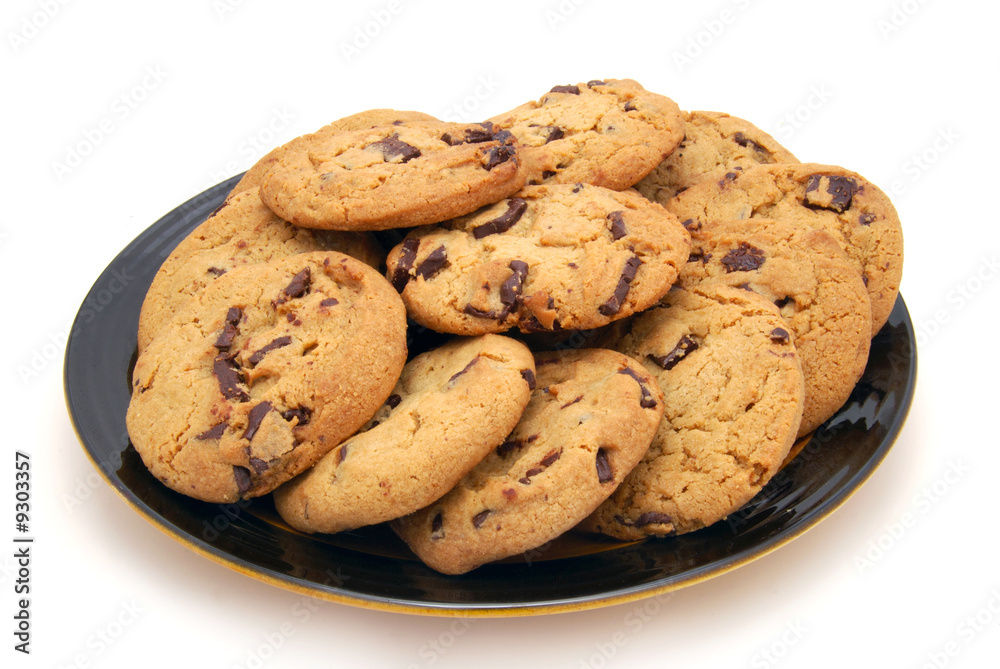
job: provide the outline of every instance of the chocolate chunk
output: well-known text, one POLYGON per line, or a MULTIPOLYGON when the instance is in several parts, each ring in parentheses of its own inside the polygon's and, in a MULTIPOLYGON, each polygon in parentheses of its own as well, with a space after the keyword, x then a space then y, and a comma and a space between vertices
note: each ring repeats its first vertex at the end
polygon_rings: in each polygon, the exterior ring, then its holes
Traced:
POLYGON ((396 394, 392 394, 386 399, 385 405, 390 407, 390 409, 394 409, 401 403, 402 399, 400 395, 396 394))
POLYGON ((552 177, 556 176, 557 172, 552 170, 543 170, 541 174, 542 178, 544 179, 548 179, 552 177))
POLYGON ((672 370, 680 361, 699 347, 698 343, 688 335, 683 335, 672 351, 663 356, 657 356, 649 355, 648 357, 659 366, 665 370, 672 370))
POLYGON ((463 375, 477 363, 481 356, 477 355, 461 370, 453 375, 448 382, 449 388, 453 385, 457 379, 463 375))
POLYGON ((727 185, 733 183, 737 179, 742 168, 736 167, 733 171, 726 173, 722 179, 718 183, 719 187, 723 188, 727 185))
POLYGON ((603 304, 598 307, 598 311, 605 316, 609 316, 617 314, 620 310, 623 302, 628 293, 631 281, 634 279, 642 262, 637 256, 633 255, 626 262, 620 278, 612 296, 603 304))
POLYGON ((516 499, 517 495, 516 489, 511 488, 506 488, 502 490, 503 497, 509 501, 512 501, 516 499))
POLYGON ((566 93, 570 94, 579 95, 580 91, 579 87, 575 85, 558 85, 553 87, 550 91, 552 93, 566 93))
POLYGON ((606 218, 609 223, 612 238, 616 241, 627 235, 627 232, 624 223, 624 212, 620 210, 618 211, 614 211, 607 214, 606 218))
POLYGON ((762 153, 769 153, 763 146, 753 140, 748 138, 741 132, 736 132, 733 137, 734 141, 741 146, 747 148, 752 148, 754 151, 762 153))
POLYGON ((703 249, 696 249, 690 253, 687 262, 697 262, 699 261, 705 264, 711 259, 712 255, 711 253, 705 253, 703 249))
POLYGON ((461 137, 455 137, 448 133, 443 134, 441 139, 451 146, 456 146, 467 143, 481 143, 494 140, 498 134, 493 123, 487 121, 481 124, 479 128, 466 128, 461 137))
POLYGON ((241 438, 251 441, 258 430, 264 418, 273 408, 270 402, 265 401, 258 404, 251 409, 248 415, 247 421, 247 426, 241 438))
POLYGON ((623 110, 627 112, 631 111, 635 111, 637 109, 632 100, 630 100, 625 103, 623 110))
POLYGON ((604 483, 612 482, 614 480, 614 476, 611 465, 608 459, 607 454, 604 448, 599 448, 596 455, 595 463, 599 482, 603 484, 604 483))
POLYGON ((478 529, 483 525, 487 518, 492 512, 491 510, 485 510, 475 515, 472 519, 472 523, 475 528, 478 529))
POLYGON ((365 149, 373 148, 380 152, 386 162, 392 162, 405 163, 421 155, 421 153, 419 149, 399 139, 398 132, 381 140, 368 145, 365 149))
POLYGON ((249 357, 248 361, 251 365, 255 366, 260 363, 263 358, 271 351, 290 345, 292 341, 291 336, 283 336, 277 338, 264 346, 255 352, 249 357))
POLYGON ((256 457, 249 457, 249 463, 255 474, 260 475, 266 471, 269 466, 268 462, 256 457))
POLYGON ((235 481, 240 495, 244 494, 250 490, 252 484, 250 470, 244 467, 238 466, 233 466, 235 481))
POLYGON ((539 463, 539 465, 546 468, 550 466, 555 462, 561 457, 562 449, 554 449, 545 455, 539 463))
POLYGON ((481 162, 482 166, 488 171, 490 171, 497 166, 512 159, 516 154, 515 146, 505 143, 490 148, 484 152, 481 162))
POLYGON ((841 213, 851 208, 854 194, 858 192, 858 186, 854 179, 842 176, 830 176, 815 174, 809 177, 806 186, 805 196, 803 204, 807 207, 814 209, 825 209, 841 213), (820 189, 825 179, 826 183, 825 195, 820 189))
POLYGON ((665 514, 660 512, 644 512, 635 521, 634 526, 637 528, 643 527, 652 524, 672 524, 672 518, 665 514))
POLYGON ((402 292, 410 279, 410 272, 416 258, 418 248, 420 244, 420 240, 415 238, 409 238, 403 242, 399 258, 392 276, 391 282, 393 286, 398 292, 402 292))
POLYGON ((415 268, 414 272, 415 276, 424 278, 426 280, 430 279, 439 271, 449 264, 447 258, 445 247, 441 245, 433 251, 415 268))
POLYGON ((590 87, 605 85, 607 85, 605 81, 601 80, 591 80, 587 82, 587 86, 590 87))
POLYGON ((794 301, 792 297, 786 295, 786 297, 775 300, 774 304, 780 309, 782 309, 786 306, 794 301))
POLYGON ((221 276, 226 273, 226 270, 224 269, 214 267, 210 267, 207 271, 217 277, 221 276))
POLYGON ((657 406, 657 402, 650 392, 643 379, 640 375, 630 368, 627 367, 619 371, 620 374, 624 374, 634 379, 638 384, 641 391, 640 406, 643 408, 653 408, 657 406))
POLYGON ((228 309, 225 319, 225 324, 214 345, 218 350, 227 350, 232 344, 235 337, 238 333, 238 326, 243 316, 242 310, 236 307, 232 307, 228 309))
POLYGON ((338 452, 338 458, 337 463, 338 465, 343 462, 346 458, 348 454, 348 444, 343 444, 340 448, 338 452))
POLYGON ((528 369, 524 369, 519 372, 528 385, 529 389, 533 391, 536 387, 536 378, 535 374, 532 370, 528 369))
POLYGON ((295 275, 287 287, 282 290, 286 298, 290 299, 302 297, 308 292, 311 281, 311 272, 309 267, 305 267, 304 269, 295 275))
POLYGON ((442 531, 443 527, 443 514, 440 512, 433 517, 431 525, 431 540, 437 540, 442 539, 444 535, 442 531))
POLYGON ((505 232, 515 225, 522 216, 526 210, 527 204, 524 199, 515 197, 508 200, 508 208, 504 213, 489 221, 472 229, 472 232, 475 239, 481 239, 487 236, 505 232))
POLYGON ((508 265, 513 274, 501 284, 500 291, 500 299, 505 308, 504 317, 513 308, 521 294, 528 271, 528 265, 525 261, 515 260, 508 265))
POLYGON ((320 307, 330 307, 335 306, 339 304, 339 300, 335 298, 326 298, 320 302, 320 307))
POLYGON ((480 318, 486 318, 496 320, 502 320, 502 316, 494 310, 485 310, 479 309, 468 303, 462 310, 462 312, 468 315, 480 318))
POLYGON ((695 221, 695 219, 690 218, 681 222, 684 228, 690 231, 696 231, 701 230, 702 226, 701 221, 695 221))
POLYGON ((748 282, 745 282, 740 284, 734 287, 747 291, 752 292, 754 292, 753 289, 748 282))
POLYGON ((783 344, 788 344, 790 341, 790 335, 788 331, 782 328, 776 328, 771 331, 770 336, 772 342, 783 344))
POLYGON ((580 395, 571 401, 564 404, 560 407, 560 409, 564 409, 579 402, 583 400, 583 395, 580 395))
POLYGON ((226 422, 222 422, 215 425, 211 428, 196 436, 195 439, 200 441, 221 439, 228 425, 226 422))
POLYGON ((738 271, 751 271, 756 270, 762 266, 766 259, 763 251, 745 242, 741 242, 738 247, 729 251, 720 261, 724 266, 727 273, 738 271))
POLYGON ((221 355, 215 358, 213 365, 213 372, 217 378, 222 395, 228 399, 243 402, 249 401, 250 397, 245 391, 240 388, 240 384, 245 384, 245 380, 240 373, 241 367, 230 357, 221 355))
POLYGON ((503 458, 515 450, 518 450, 533 442, 539 437, 535 434, 523 439, 508 440, 504 441, 501 445, 496 448, 497 455, 503 458))
POLYGON ((861 214, 859 218, 859 223, 864 226, 868 226, 872 223, 877 219, 877 215, 873 213, 867 212, 861 214))
POLYGON ((308 423, 311 417, 311 409, 300 406, 296 408, 287 410, 280 414, 284 420, 291 422, 294 418, 298 420, 296 427, 300 427, 308 423))
POLYGON ((548 132, 545 143, 548 143, 560 139, 564 138, 565 134, 564 130, 557 126, 547 126, 548 132))
POLYGON ((580 183, 576 183, 571 191, 571 192, 575 194, 578 193, 584 189, 584 184, 580 183))

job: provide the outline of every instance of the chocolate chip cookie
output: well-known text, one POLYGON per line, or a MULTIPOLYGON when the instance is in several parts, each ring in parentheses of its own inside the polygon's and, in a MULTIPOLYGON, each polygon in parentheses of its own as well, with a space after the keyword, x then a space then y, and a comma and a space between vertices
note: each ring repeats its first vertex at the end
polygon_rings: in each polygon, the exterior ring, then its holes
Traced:
POLYGON ((798 163, 794 155, 782 146, 770 135, 748 121, 720 112, 694 111, 685 114, 684 124, 685 136, 679 147, 634 187, 650 200, 664 204, 678 193, 706 178, 718 178, 737 167, 746 168, 757 164, 798 163))
POLYGON ((526 187, 518 195, 444 224, 419 228, 393 249, 387 257, 388 277, 402 295, 412 319, 435 330, 467 335, 506 331, 514 326, 526 332, 594 328, 649 307, 668 291, 689 254, 689 233, 660 205, 647 201, 634 191, 616 191, 580 183, 526 187))
POLYGON ((684 135, 683 116, 677 104, 668 98, 648 91, 632 79, 606 79, 571 85, 557 85, 540 98, 491 119, 498 127, 511 130, 522 145, 529 171, 528 184, 553 183, 586 183, 620 190, 630 187, 644 177, 678 146, 684 135))
POLYGON ((633 318, 631 330, 616 347, 643 363, 664 393, 665 413, 646 455, 606 502, 581 524, 581 529, 628 540, 690 532, 719 521, 749 501, 778 469, 796 438, 803 407, 803 374, 791 335, 774 305, 755 293, 723 285, 704 284, 671 291, 660 307, 633 318))
POLYGON ((251 167, 237 184, 228 197, 252 188, 257 189, 261 184, 264 174, 288 153, 297 151, 308 146, 324 136, 410 121, 438 121, 435 117, 417 111, 401 111, 390 109, 374 109, 360 112, 335 121, 310 134, 300 136, 283 145, 272 150, 251 167))
POLYGON ((523 413, 535 384, 535 364, 529 349, 519 342, 496 334, 473 338, 460 338, 408 361, 391 396, 366 427, 322 458, 313 468, 277 489, 274 494, 275 506, 284 520, 300 531, 332 533, 390 520, 420 510, 445 494, 511 432, 523 413))
POLYGON ((405 311, 398 295, 378 272, 355 259, 337 252, 312 252, 230 270, 187 302, 174 319, 160 330, 138 358, 133 375, 133 392, 126 418, 129 437, 147 467, 163 483, 180 493, 210 502, 227 502, 263 495, 310 466, 369 420, 390 394, 405 363, 405 311))
POLYGON ((760 165, 744 169, 736 168, 716 180, 703 181, 679 194, 665 205, 689 228, 711 220, 742 219, 755 217, 782 220, 797 226, 826 230, 834 236, 858 268, 867 287, 873 312, 873 335, 884 325, 895 303, 901 278, 903 259, 903 238, 901 224, 895 209, 885 194, 862 176, 840 167, 806 163, 795 165, 760 165))
POLYGON ((663 413, 663 397, 652 376, 637 362, 615 352, 598 349, 577 350, 536 356, 536 386, 521 421, 509 436, 445 496, 420 511, 393 522, 392 527, 427 565, 445 574, 461 574, 487 562, 515 555, 539 546, 569 530, 601 503, 643 456, 663 413))
POLYGON ((693 252, 681 273, 681 284, 687 286, 710 281, 721 283, 760 294, 779 308, 800 358, 805 378, 805 400, 799 434, 804 435, 816 429, 844 404, 865 369, 871 341, 871 308, 866 288, 857 269, 830 234, 821 230, 797 227, 785 222, 754 218, 734 221, 711 221, 692 231, 693 252))
POLYGON ((217 211, 188 235, 170 254, 157 272, 147 293, 139 316, 138 345, 140 353, 159 329, 173 318, 185 302, 219 277, 234 268, 303 252, 333 250, 350 255, 377 269, 385 253, 369 233, 309 230, 292 225, 273 214, 261 201, 256 190, 252 189, 234 195, 217 211))
POLYGON ((286 151, 264 175, 260 191, 262 200, 280 217, 305 227, 348 230, 381 230, 435 223, 468 213, 512 194, 523 186, 526 175, 514 135, 489 123, 477 124, 408 121, 351 132, 322 135, 286 151))

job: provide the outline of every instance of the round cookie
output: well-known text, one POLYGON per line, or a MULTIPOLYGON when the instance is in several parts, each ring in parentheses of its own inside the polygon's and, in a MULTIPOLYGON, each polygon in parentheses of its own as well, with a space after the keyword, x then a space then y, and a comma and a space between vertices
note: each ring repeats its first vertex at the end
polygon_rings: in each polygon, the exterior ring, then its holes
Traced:
POLYGON ((511 130, 521 144, 529 170, 528 183, 585 183, 620 190, 630 187, 644 177, 678 146, 684 135, 683 115, 676 103, 664 96, 649 92, 632 79, 610 79, 555 87, 536 101, 532 101, 491 119, 498 127, 511 130))
POLYGON ((262 200, 280 217, 305 227, 348 230, 381 230, 435 223, 472 212, 479 207, 511 195, 524 185, 525 173, 514 136, 489 124, 469 124, 415 121, 379 126, 358 131, 318 136, 282 156, 264 176, 260 191, 262 200))
POLYGON ((580 525, 581 529, 630 540, 690 532, 719 521, 748 502, 779 468, 796 437, 803 407, 803 376, 796 350, 776 307, 754 293, 722 285, 705 285, 674 289, 663 301, 663 308, 653 309, 633 319, 631 332, 615 347, 636 359, 656 378, 665 398, 664 417, 645 456, 608 500, 580 525))
POLYGON ((461 574, 484 563, 533 549, 571 529, 607 497, 644 454, 663 413, 663 397, 652 378, 638 362, 608 350, 586 349, 536 355, 537 384, 522 418, 513 432, 451 491, 426 508, 393 522, 392 527, 427 565, 446 574, 461 574))
POLYGON ((138 358, 133 375, 133 391, 126 418, 129 437, 147 467, 158 479, 177 492, 202 500, 223 503, 264 494, 304 470, 364 424, 387 399, 405 363, 405 310, 397 294, 377 271, 348 256, 334 252, 312 252, 247 266, 228 272, 198 294, 153 339, 138 358))
POLYGON ((787 223, 762 219, 711 221, 691 231, 693 252, 681 272, 680 283, 685 286, 711 281, 749 290, 761 295, 778 307, 792 337, 803 368, 805 383, 805 399, 799 435, 808 434, 821 425, 845 403, 866 367, 871 340, 871 308, 866 288, 856 268, 833 237, 822 230, 799 228, 787 223))
POLYGON ((840 167, 806 163, 794 165, 760 165, 744 169, 736 168, 719 179, 701 182, 679 194, 665 205, 688 227, 712 220, 765 218, 785 221, 796 226, 821 229, 831 233, 860 270, 871 300, 874 336, 888 319, 898 294, 903 262, 903 238, 901 225, 895 209, 887 196, 873 184, 857 174, 840 167))
POLYGON ((770 135, 748 121, 719 112, 695 111, 685 114, 685 136, 679 147, 634 187, 650 200, 664 204, 678 193, 707 178, 718 178, 737 167, 746 168, 757 164, 798 163, 794 155, 782 146, 770 135))
POLYGON ((390 520, 422 509, 446 493, 512 431, 528 403, 535 380, 535 363, 527 347, 512 339, 494 334, 475 338, 456 339, 409 361, 388 400, 366 427, 323 457, 314 467, 274 491, 275 508, 287 523, 299 531, 332 533, 390 520))
POLYGON ((300 136, 283 145, 272 150, 251 167, 243 176, 227 198, 231 198, 236 194, 252 188, 258 189, 265 173, 290 151, 296 151, 323 137, 340 133, 360 130, 377 126, 382 126, 411 121, 438 121, 435 117, 417 111, 400 111, 389 109, 374 109, 360 112, 335 121, 310 134, 300 136))
POLYGON ((614 191, 598 186, 559 184, 524 188, 518 195, 442 225, 419 228, 388 253, 386 274, 402 295, 412 319, 434 330, 469 335, 504 331, 516 326, 523 331, 595 328, 649 307, 668 291, 689 253, 689 233, 660 205, 647 201, 634 191, 614 191))
POLYGON ((148 290, 140 312, 138 332, 138 347, 141 352, 160 328, 171 320, 189 299, 226 272, 241 266, 304 252, 333 250, 352 256, 378 270, 384 255, 383 250, 369 232, 315 231, 295 226, 274 215, 261 201, 256 190, 248 190, 235 195, 188 235, 171 253, 158 270, 148 290))

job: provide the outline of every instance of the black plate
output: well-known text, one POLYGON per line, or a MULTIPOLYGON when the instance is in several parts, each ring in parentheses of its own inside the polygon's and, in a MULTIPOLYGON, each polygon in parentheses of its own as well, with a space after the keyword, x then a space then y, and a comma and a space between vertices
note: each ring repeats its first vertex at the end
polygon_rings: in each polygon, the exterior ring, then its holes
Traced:
POLYGON ((374 608, 436 614, 479 615, 526 614, 595 607, 653 595, 704 580, 755 559, 804 532, 834 510, 869 477, 891 448, 909 410, 916 376, 915 334, 904 302, 900 297, 885 328, 874 338, 867 370, 847 403, 744 509, 712 527, 675 538, 628 544, 570 535, 528 554, 483 567, 461 577, 444 576, 423 566, 391 531, 379 526, 335 535, 306 536, 287 528, 276 514, 269 498, 228 505, 207 504, 175 493, 150 476, 128 439, 125 426, 140 304, 156 270, 176 244, 219 205, 239 177, 234 177, 189 200, 155 223, 123 250, 100 276, 81 307, 68 340, 65 363, 65 391, 69 412, 85 451, 108 483, 142 516, 191 549, 249 576, 316 597, 374 608))

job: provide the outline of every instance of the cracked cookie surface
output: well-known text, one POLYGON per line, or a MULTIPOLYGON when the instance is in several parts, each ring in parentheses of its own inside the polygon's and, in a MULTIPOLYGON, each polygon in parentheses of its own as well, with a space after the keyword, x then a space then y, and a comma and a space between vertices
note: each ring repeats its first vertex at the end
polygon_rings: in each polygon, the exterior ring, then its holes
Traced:
POLYGON ((466 214, 514 193, 524 185, 525 173, 515 136, 488 123, 480 124, 410 121, 347 132, 318 136, 286 152, 265 174, 260 188, 261 199, 280 217, 305 227, 347 230, 381 230, 434 223, 466 214))
POLYGON ((665 413, 646 455, 606 502, 580 525, 580 529, 627 540, 686 533, 719 521, 748 502, 775 473, 794 442, 803 410, 803 374, 794 345, 775 306, 754 293, 722 285, 697 285, 688 289, 674 288, 663 301, 664 305, 633 318, 631 331, 622 338, 615 348, 642 362, 664 393, 665 413))
POLYGON ((415 513, 392 522, 392 527, 428 566, 447 574, 462 574, 482 564, 536 548, 572 528, 608 496, 642 457, 663 414, 663 397, 653 378, 637 361, 609 350, 588 349, 536 355, 536 385, 524 414, 512 433, 444 497, 415 513))
POLYGON ((805 401, 799 435, 807 434, 821 425, 844 404, 866 368, 871 340, 871 307, 866 289, 859 273, 832 236, 822 230, 799 228, 787 223, 762 218, 734 221, 711 221, 692 231, 692 254, 681 272, 680 284, 686 286, 712 281, 751 291, 764 297, 779 308, 802 364, 805 381, 805 401))
POLYGON ((139 317, 138 344, 140 353, 160 328, 170 321, 189 299, 228 271, 246 265, 304 252, 333 250, 352 256, 377 270, 382 262, 384 251, 370 234, 361 232, 317 231, 297 227, 277 217, 260 200, 257 191, 253 189, 238 193, 189 234, 169 255, 155 275, 145 297, 139 317))
POLYGON ((756 164, 799 163, 794 155, 782 146, 770 135, 748 121, 721 112, 693 111, 685 114, 684 123, 685 136, 677 149, 666 158, 634 187, 650 200, 664 204, 680 192, 705 179, 719 178, 736 167, 746 168, 756 164))
POLYGON ((286 522, 300 531, 331 533, 382 522, 417 511, 444 495, 511 432, 523 413, 535 384, 535 364, 529 349, 519 342, 496 334, 473 338, 459 338, 408 361, 389 399, 363 429, 323 457, 313 468, 274 491, 275 507, 286 522))
POLYGON ((874 185, 856 173, 837 166, 804 163, 796 165, 760 165, 744 169, 736 168, 719 179, 700 182, 671 199, 666 205, 688 228, 712 220, 744 219, 757 217, 779 220, 801 227, 822 229, 832 234, 859 269, 868 291, 873 313, 873 336, 884 325, 895 304, 901 279, 903 260, 903 234, 898 214, 886 195, 874 185))
POLYGON ((634 191, 616 191, 587 184, 526 187, 518 195, 442 225, 420 228, 391 250, 387 258, 388 276, 402 296, 413 319, 434 330, 469 335, 503 331, 516 327, 524 331, 595 328, 651 306, 670 289, 690 251, 689 233, 661 205, 647 201, 634 191))
POLYGON ((664 96, 650 92, 632 79, 608 79, 554 87, 541 98, 489 119, 500 127, 510 130, 519 139, 528 167, 528 183, 584 183, 622 190, 638 182, 675 149, 683 137, 683 116, 676 103, 664 96))
POLYGON ((368 421, 389 395, 405 362, 405 310, 397 294, 378 272, 351 257, 335 252, 312 252, 247 266, 228 272, 198 294, 154 337, 135 363, 132 396, 126 416, 129 437, 147 467, 165 485, 185 495, 212 502, 228 502, 262 495, 305 469, 368 421))

